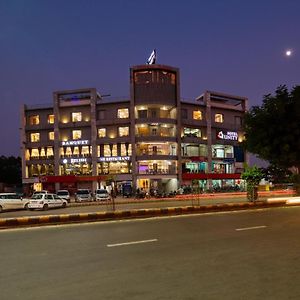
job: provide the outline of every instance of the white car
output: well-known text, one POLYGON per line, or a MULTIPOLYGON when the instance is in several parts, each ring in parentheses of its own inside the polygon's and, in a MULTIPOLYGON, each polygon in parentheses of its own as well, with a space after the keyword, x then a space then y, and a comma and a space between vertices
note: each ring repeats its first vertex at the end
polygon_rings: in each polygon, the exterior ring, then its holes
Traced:
POLYGON ((56 194, 59 198, 64 199, 68 202, 70 202, 70 194, 68 190, 58 190, 56 194))
POLYGON ((78 202, 86 201, 90 201, 94 200, 92 198, 91 192, 87 189, 78 189, 76 194, 75 197, 75 201, 78 202))
POLYGON ((111 198, 107 190, 105 189, 97 189, 95 193, 95 201, 99 201, 103 200, 108 201, 106 200, 111 200, 111 198))
POLYGON ((56 194, 52 194, 48 193, 46 194, 38 194, 33 196, 30 200, 28 207, 30 210, 37 209, 41 209, 46 210, 49 208, 63 207, 64 209, 67 205, 67 201, 58 197, 56 194))
POLYGON ((2 210, 17 209, 28 209, 29 201, 29 199, 22 198, 21 196, 15 193, 0 193, 0 212, 4 211, 2 210))

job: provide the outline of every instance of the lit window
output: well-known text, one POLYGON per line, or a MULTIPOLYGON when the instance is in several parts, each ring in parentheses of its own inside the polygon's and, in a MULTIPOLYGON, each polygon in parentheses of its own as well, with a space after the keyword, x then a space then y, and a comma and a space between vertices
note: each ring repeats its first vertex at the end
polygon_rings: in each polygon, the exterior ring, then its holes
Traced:
POLYGON ((105 157, 110 156, 111 156, 110 145, 106 145, 108 144, 104 145, 104 156, 107 156, 105 157))
POLYGON ((40 155, 42 157, 46 157, 46 155, 45 148, 41 148, 40 155))
POLYGON ((34 158, 38 158, 39 156, 39 150, 36 148, 32 148, 31 153, 31 157, 34 158))
POLYGON ((196 120, 202 120, 202 113, 199 109, 198 111, 193 111, 193 119, 196 120))
POLYGON ((52 114, 48 115, 48 124, 54 124, 54 116, 55 115, 52 114))
POLYGON ((79 148, 77 145, 75 148, 74 146, 73 155, 79 155, 80 153, 79 152, 79 148))
POLYGON ((103 138, 106 137, 106 128, 99 128, 98 131, 98 136, 99 138, 103 138))
POLYGON ((32 125, 38 125, 40 122, 39 115, 32 115, 34 116, 30 116, 29 119, 29 124, 32 125))
POLYGON ((223 123, 224 121, 224 115, 222 114, 215 114, 215 122, 218 123, 223 123))
POLYGON ((89 156, 90 152, 89 150, 89 146, 82 146, 81 153, 83 156, 89 156))
POLYGON ((113 144, 111 149, 112 155, 113 156, 117 156, 117 144, 113 144))
POLYGON ((82 113, 80 112, 72 112, 72 122, 81 122, 82 120, 82 113))
POLYGON ((81 130, 73 130, 72 132, 72 136, 73 140, 81 139, 82 134, 81 130))
POLYGON ((48 136, 49 140, 54 140, 54 132, 49 132, 48 136))
POLYGON ((66 147, 65 155, 67 156, 71 156, 72 154, 72 152, 71 147, 66 147))
POLYGON ((129 110, 128 108, 124 108, 122 109, 118 109, 117 117, 120 118, 129 118, 129 110))
POLYGON ((30 137, 31 142, 39 142, 40 140, 40 133, 32 133, 31 132, 30 137))
POLYGON ((201 137, 201 129, 195 128, 184 128, 183 131, 183 136, 186 137, 201 137))
POLYGON ((119 137, 128 136, 129 136, 129 127, 119 127, 118 129, 119 137))
POLYGON ((51 147, 47 147, 47 157, 53 156, 54 155, 53 150, 53 148, 51 147))

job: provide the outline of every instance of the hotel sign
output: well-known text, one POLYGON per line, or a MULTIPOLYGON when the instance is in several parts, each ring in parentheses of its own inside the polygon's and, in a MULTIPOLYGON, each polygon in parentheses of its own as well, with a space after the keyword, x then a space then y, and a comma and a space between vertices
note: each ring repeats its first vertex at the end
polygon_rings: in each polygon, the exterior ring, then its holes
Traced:
POLYGON ((62 161, 64 164, 68 164, 83 163, 87 163, 87 158, 71 158, 67 159, 63 159, 62 161))
POLYGON ((228 131, 218 130, 217 133, 217 139, 226 140, 238 141, 238 133, 234 131, 228 131))
POLYGON ((116 156, 112 157, 99 157, 98 160, 100 162, 110 162, 125 161, 130 161, 130 156, 116 156))
POLYGON ((89 145, 90 143, 90 141, 88 140, 75 140, 71 141, 62 141, 61 144, 63 146, 74 146, 85 145, 89 145))

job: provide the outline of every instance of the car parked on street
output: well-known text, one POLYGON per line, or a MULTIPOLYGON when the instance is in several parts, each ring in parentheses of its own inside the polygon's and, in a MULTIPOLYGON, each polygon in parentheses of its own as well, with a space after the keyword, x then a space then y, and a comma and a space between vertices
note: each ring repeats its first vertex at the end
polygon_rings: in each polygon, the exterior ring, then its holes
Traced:
POLYGON ((58 197, 56 194, 46 193, 48 194, 37 194, 32 197, 29 202, 28 207, 30 210, 37 209, 41 209, 46 210, 49 208, 54 208, 61 207, 65 208, 67 205, 67 201, 58 197))
POLYGON ((107 201, 111 200, 111 198, 107 190, 105 189, 97 189, 95 192, 95 201, 107 201))
POLYGON ((93 200, 93 198, 90 191, 87 189, 78 189, 76 194, 75 195, 75 200, 76 202, 91 201, 93 200))
POLYGON ((19 194, 15 193, 0 193, 0 212, 4 211, 2 210, 19 209, 28 209, 29 199, 23 198, 19 194))
POLYGON ((58 190, 56 194, 58 197, 65 200, 69 203, 70 203, 70 194, 68 190, 58 190))

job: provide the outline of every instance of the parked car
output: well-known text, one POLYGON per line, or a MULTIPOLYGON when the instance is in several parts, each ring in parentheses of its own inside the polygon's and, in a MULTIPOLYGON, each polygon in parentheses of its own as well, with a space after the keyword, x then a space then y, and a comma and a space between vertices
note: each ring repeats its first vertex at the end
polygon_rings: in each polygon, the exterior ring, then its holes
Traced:
POLYGON ((95 201, 100 201, 104 200, 106 201, 111 200, 111 198, 107 190, 105 189, 97 189, 95 192, 95 201))
POLYGON ((2 210, 15 209, 28 209, 29 199, 23 198, 21 196, 16 193, 0 193, 0 212, 4 211, 2 210))
POLYGON ((94 200, 92 198, 91 192, 87 189, 78 189, 76 194, 75 197, 75 201, 78 202, 86 201, 90 201, 94 200))
POLYGON ((59 198, 64 199, 69 203, 70 203, 70 194, 68 190, 58 190, 57 193, 56 193, 59 198))
POLYGON ((56 194, 46 193, 48 194, 37 194, 32 197, 29 202, 28 207, 30 210, 37 209, 41 209, 46 210, 49 208, 61 207, 65 208, 67 205, 67 201, 58 197, 56 194))

